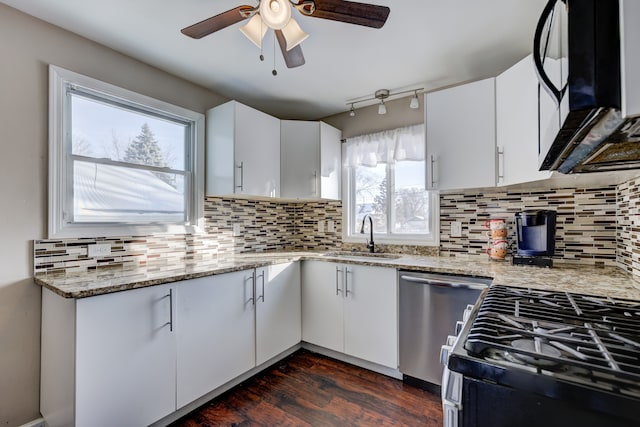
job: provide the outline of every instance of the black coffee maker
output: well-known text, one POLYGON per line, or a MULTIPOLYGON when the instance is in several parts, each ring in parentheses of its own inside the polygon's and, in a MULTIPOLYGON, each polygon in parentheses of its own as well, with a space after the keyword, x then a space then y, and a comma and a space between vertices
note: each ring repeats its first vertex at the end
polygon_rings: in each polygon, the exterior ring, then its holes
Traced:
POLYGON ((513 256, 512 261, 514 265, 532 265, 548 267, 552 267, 552 261, 551 257, 554 255, 555 245, 556 211, 544 210, 527 210, 515 214, 515 219, 517 242, 517 253, 513 256))

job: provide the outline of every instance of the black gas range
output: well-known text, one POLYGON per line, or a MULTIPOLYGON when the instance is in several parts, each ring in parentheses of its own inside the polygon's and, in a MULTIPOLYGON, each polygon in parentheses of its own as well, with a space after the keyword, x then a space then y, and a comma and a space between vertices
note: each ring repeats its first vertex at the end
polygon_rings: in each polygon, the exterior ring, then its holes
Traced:
POLYGON ((598 426, 640 426, 640 302, 570 293, 500 286, 491 286, 475 306, 449 354, 443 385, 445 416, 451 426, 542 426, 546 427, 574 425, 583 427, 598 426))

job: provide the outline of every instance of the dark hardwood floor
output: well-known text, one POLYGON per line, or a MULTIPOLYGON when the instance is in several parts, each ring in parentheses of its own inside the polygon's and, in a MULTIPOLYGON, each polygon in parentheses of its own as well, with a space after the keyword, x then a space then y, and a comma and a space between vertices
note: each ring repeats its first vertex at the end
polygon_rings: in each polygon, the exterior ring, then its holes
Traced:
POLYGON ((172 424, 171 427, 218 426, 442 426, 442 410, 439 396, 405 384, 401 381, 301 349, 292 355, 211 401, 172 424))

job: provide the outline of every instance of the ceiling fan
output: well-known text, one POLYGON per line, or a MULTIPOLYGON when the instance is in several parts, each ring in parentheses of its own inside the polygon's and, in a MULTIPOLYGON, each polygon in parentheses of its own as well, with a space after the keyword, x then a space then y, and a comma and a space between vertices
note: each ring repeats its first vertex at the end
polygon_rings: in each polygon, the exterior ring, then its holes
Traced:
POLYGON ((260 0, 257 6, 242 5, 182 29, 182 33, 195 39, 199 39, 241 21, 248 19, 248 23, 239 29, 255 44, 261 48, 263 38, 269 28, 273 29, 284 58, 287 68, 293 68, 303 65, 305 61, 300 45, 308 36, 291 16, 292 8, 297 9, 302 15, 306 16, 326 19, 375 28, 381 28, 385 23, 390 12, 389 7, 343 0, 260 0))

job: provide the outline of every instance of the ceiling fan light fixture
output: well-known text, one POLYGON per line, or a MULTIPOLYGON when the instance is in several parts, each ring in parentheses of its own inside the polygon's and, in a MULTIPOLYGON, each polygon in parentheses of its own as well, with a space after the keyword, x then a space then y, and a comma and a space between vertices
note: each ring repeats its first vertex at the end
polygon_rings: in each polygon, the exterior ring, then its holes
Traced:
POLYGON ((251 41, 259 48, 261 48, 262 41, 268 29, 267 25, 263 25, 263 22, 259 14, 255 14, 244 26, 240 27, 240 31, 251 41))
POLYGON ((309 34, 303 31, 295 19, 291 18, 286 26, 282 28, 282 32, 285 38, 286 42, 286 50, 288 51, 292 49, 301 43, 309 37, 309 34))
POLYGON ((288 24, 291 18, 291 6, 288 0, 261 0, 259 8, 259 12, 265 24, 269 27, 275 30, 281 30, 288 24))

